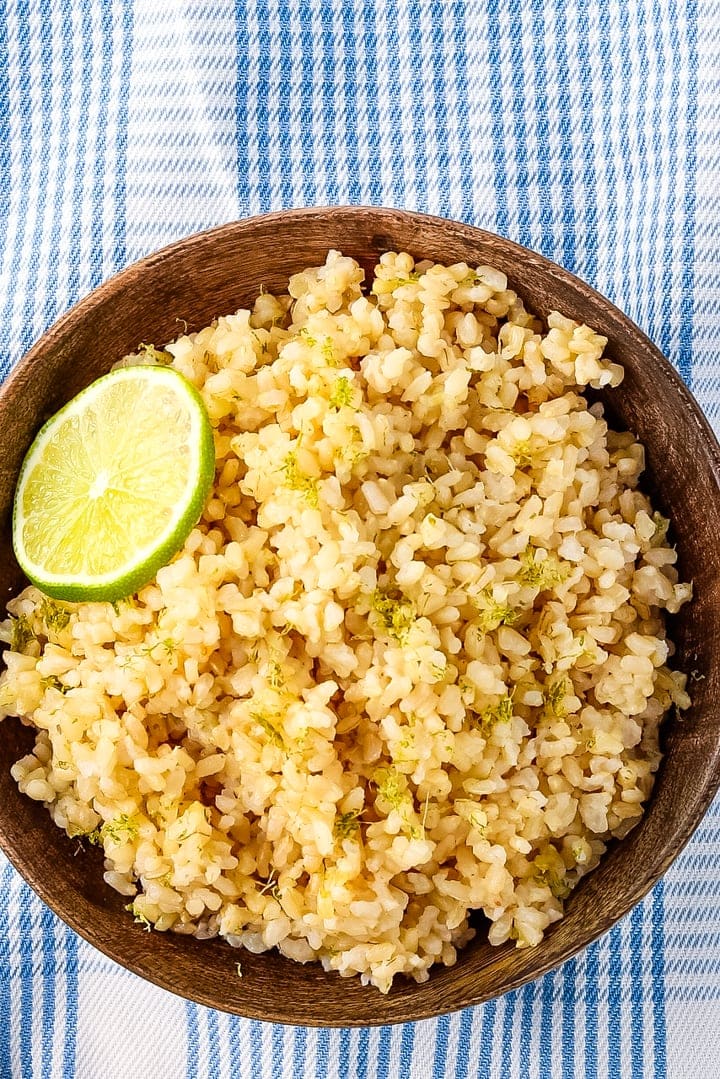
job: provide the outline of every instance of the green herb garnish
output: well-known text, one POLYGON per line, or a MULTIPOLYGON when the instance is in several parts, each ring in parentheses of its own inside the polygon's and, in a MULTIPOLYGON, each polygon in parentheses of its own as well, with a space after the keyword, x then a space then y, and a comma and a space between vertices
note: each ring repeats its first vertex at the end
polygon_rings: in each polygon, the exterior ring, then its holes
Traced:
POLYGON ((12 629, 11 650, 14 652, 23 653, 29 644, 37 639, 36 635, 26 614, 25 615, 10 616, 12 629))
POLYGON ((269 742, 281 750, 286 750, 285 743, 283 737, 267 716, 259 712, 251 712, 250 717, 257 725, 261 727, 268 737, 269 742))
POLYGON ((133 914, 135 923, 142 925, 146 931, 151 931, 153 927, 152 923, 137 907, 136 903, 134 902, 125 906, 125 910, 133 914))
POLYGON ((342 407, 352 405, 354 396, 354 388, 350 380, 347 376, 341 376, 335 380, 329 399, 330 406, 338 410, 342 407))
POLYGON ((44 598, 38 610, 38 614, 43 621, 47 629, 57 633, 63 631, 68 625, 71 618, 71 612, 66 607, 51 599, 44 598))
POLYGON ((530 545, 521 556, 522 568, 520 575, 520 580, 525 583, 537 588, 541 591, 549 589, 562 582, 566 576, 566 571, 556 557, 548 552, 546 558, 542 560, 538 559, 538 549, 530 545))
POLYGON ((355 810, 337 815, 335 820, 333 832, 336 838, 341 839, 349 838, 357 834, 360 824, 359 819, 359 813, 355 810))
POLYGON ((299 468, 296 453, 292 451, 285 456, 282 468, 284 474, 286 486, 292 490, 297 491, 311 507, 318 508, 319 503, 318 486, 317 480, 304 474, 299 468))
POLYGON ((496 705, 487 707, 477 714, 473 721, 473 725, 477 727, 486 738, 491 733, 497 724, 510 722, 513 716, 513 704, 512 695, 506 695, 500 698, 496 705))
POLYGON ((381 629, 401 644, 406 641, 409 631, 415 619, 415 609, 410 600, 397 593, 393 595, 378 588, 373 594, 371 602, 371 609, 377 616, 377 621, 381 629))

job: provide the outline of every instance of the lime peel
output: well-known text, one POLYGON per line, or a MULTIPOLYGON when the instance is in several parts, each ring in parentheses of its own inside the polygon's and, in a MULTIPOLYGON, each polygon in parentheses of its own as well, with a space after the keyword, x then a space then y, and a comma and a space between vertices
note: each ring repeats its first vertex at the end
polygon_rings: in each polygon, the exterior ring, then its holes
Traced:
POLYGON ((18 563, 32 583, 55 599, 117 601, 144 587, 177 552, 199 520, 214 477, 215 459, 212 427, 200 394, 178 371, 169 367, 143 365, 115 369, 83 390, 45 424, 30 447, 20 471, 13 508, 13 546, 18 563))

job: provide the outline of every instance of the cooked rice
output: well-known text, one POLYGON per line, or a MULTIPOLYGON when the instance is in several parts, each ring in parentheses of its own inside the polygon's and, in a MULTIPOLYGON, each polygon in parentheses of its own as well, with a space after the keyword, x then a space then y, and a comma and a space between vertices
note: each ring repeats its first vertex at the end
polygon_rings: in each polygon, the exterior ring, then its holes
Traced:
POLYGON ((590 406, 579 390, 620 384, 622 367, 603 358, 604 337, 554 311, 544 325, 529 313, 495 268, 415 263, 408 254, 383 254, 368 293, 358 263, 333 251, 324 266, 292 276, 287 296, 260 295, 254 305, 157 350, 148 345, 123 363, 170 362, 199 388, 216 432, 217 474, 202 520, 178 555, 138 595, 119 603, 55 603, 29 587, 8 604, 0 716, 19 716, 38 730, 34 751, 12 768, 21 791, 46 805, 56 825, 104 847, 107 883, 129 898, 135 918, 158 929, 224 939, 257 953, 270 948, 388 990, 398 972, 423 982, 433 963, 451 964, 470 936, 469 912, 484 912, 492 944, 537 945, 581 877, 597 865, 611 836, 623 837, 642 815, 659 761, 658 726, 672 703, 686 708, 685 677, 669 668, 663 611, 676 612, 692 593, 679 579, 665 521, 638 488, 645 452, 631 434, 609 431, 600 404, 590 406))

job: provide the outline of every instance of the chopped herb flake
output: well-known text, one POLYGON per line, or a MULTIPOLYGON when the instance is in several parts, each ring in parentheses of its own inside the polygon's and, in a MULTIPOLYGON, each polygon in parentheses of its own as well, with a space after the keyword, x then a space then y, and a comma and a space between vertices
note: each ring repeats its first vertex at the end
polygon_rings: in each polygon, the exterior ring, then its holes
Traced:
POLYGON ((406 777, 394 767, 385 767, 377 770, 374 777, 375 784, 377 788, 378 796, 396 810, 407 808, 411 798, 406 777))
POLYGON ((566 867, 558 851, 554 847, 550 846, 533 860, 536 879, 542 884, 549 888, 554 897, 564 899, 570 894, 571 889, 566 877, 566 867))
POLYGON ((135 923, 142 925, 145 930, 151 931, 153 927, 152 922, 140 911, 139 911, 135 902, 125 905, 125 910, 133 914, 135 923))
POLYGON ((42 678, 40 683, 43 689, 55 689, 64 694, 67 693, 70 687, 66 686, 57 676, 50 675, 42 678))
POLYGON ((525 583, 537 588, 541 591, 549 589, 565 580, 566 572, 557 557, 548 552, 543 560, 538 558, 538 549, 530 545, 521 556, 523 567, 520 574, 520 579, 525 583))
POLYGON ((376 278, 373 283, 372 288, 372 292, 377 295, 382 295, 392 293, 400 288, 419 281, 422 275, 419 272, 413 271, 404 277, 388 278, 376 278))
POLYGON ((379 589, 372 595, 371 609, 377 616, 377 622, 380 628, 390 636, 402 644, 406 641, 410 629, 415 619, 415 610, 412 602, 400 594, 392 595, 379 589))
POLYGON ((285 743, 281 734, 269 719, 261 713, 257 712, 252 712, 249 717, 264 730, 271 744, 282 750, 285 750, 285 743))
POLYGON ((113 842, 119 844, 130 842, 138 837, 139 831, 138 823, 135 817, 125 814, 121 814, 120 816, 104 823, 100 829, 100 836, 102 840, 108 839, 113 842))
POLYGON ((656 511, 652 514, 652 519, 655 525, 655 534, 653 538, 655 540, 660 540, 665 539, 667 533, 670 525, 670 520, 656 511))
POLYGON ((152 344, 141 343, 138 350, 139 354, 145 358, 150 363, 167 366, 173 363, 173 357, 171 353, 167 351, 158 349, 152 344))
POLYGON ((59 603, 47 598, 41 602, 38 612, 47 629, 54 632, 60 632, 68 626, 71 618, 71 611, 59 603))
POLYGON ((559 717, 565 715, 566 711, 563 702, 569 691, 567 678, 562 677, 544 687, 544 694, 547 710, 553 715, 559 717))
POLYGON ((19 615, 16 617, 11 616, 12 632, 11 651, 19 653, 23 653, 30 643, 37 639, 36 635, 31 626, 28 617, 24 615, 19 615))
POLYGON ((495 601, 491 588, 485 588, 474 601, 479 610, 478 623, 480 629, 484 634, 502 625, 512 626, 519 618, 519 612, 508 604, 495 601))
POLYGON ((330 406, 338 410, 343 407, 352 405, 354 396, 354 389, 350 379, 346 376, 341 376, 335 380, 330 396, 329 401, 330 406))
POLYGON ((513 716, 513 701, 511 695, 504 695, 496 705, 487 707, 477 714, 473 724, 487 737, 493 730, 498 723, 509 723, 513 716))
POLYGON ((358 832, 360 823, 358 818, 360 813, 354 811, 350 811, 338 815, 335 820, 334 827, 334 836, 339 839, 349 838, 353 836, 358 832))
POLYGON ((286 455, 282 468, 284 474, 286 486, 292 490, 299 492, 312 508, 318 508, 319 503, 318 486, 317 480, 302 473, 298 466, 296 453, 292 451, 286 455))

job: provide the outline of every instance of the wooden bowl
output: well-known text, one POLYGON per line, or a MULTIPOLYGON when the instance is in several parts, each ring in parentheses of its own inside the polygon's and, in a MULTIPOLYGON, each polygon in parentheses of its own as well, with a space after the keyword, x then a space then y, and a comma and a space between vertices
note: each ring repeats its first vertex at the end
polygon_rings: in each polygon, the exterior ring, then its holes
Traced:
POLYGON ((227 225, 174 244, 117 275, 77 305, 50 329, 15 369, 0 391, 0 424, 3 445, 0 466, 0 595, 7 598, 24 584, 11 550, 10 506, 20 462, 41 422, 142 340, 161 344, 177 336, 185 320, 191 330, 251 302, 261 288, 284 290, 289 274, 322 262, 329 248, 338 248, 370 267, 382 251, 393 249, 448 262, 488 263, 502 269, 533 311, 543 316, 554 308, 595 328, 609 339, 608 354, 626 367, 625 383, 611 395, 616 421, 637 433, 647 448, 650 477, 661 507, 671 515, 683 579, 694 579, 695 596, 673 625, 678 667, 702 676, 692 683, 693 707, 679 719, 669 720, 665 733, 665 755, 650 804, 640 824, 571 895, 566 915, 534 950, 491 946, 482 938, 469 944, 453 968, 436 968, 423 986, 400 977, 388 996, 310 964, 302 967, 273 952, 258 956, 234 950, 225 943, 143 931, 122 909, 126 901, 102 882, 100 851, 77 852, 78 845, 53 826, 44 808, 19 793, 8 769, 29 748, 32 734, 17 721, 5 720, 0 741, 0 842, 11 861, 42 899, 81 936, 120 964, 160 986, 204 1004, 258 1019, 319 1026, 379 1024, 421 1019, 476 1004, 530 981, 577 953, 629 911, 660 877, 693 833, 720 782, 716 704, 720 688, 720 492, 720 450, 700 410, 673 369, 646 337, 605 298, 558 266, 510 242, 467 225, 399 211, 365 208, 328 208, 283 212, 227 225), (242 959, 243 978, 236 976, 237 959, 242 959))

